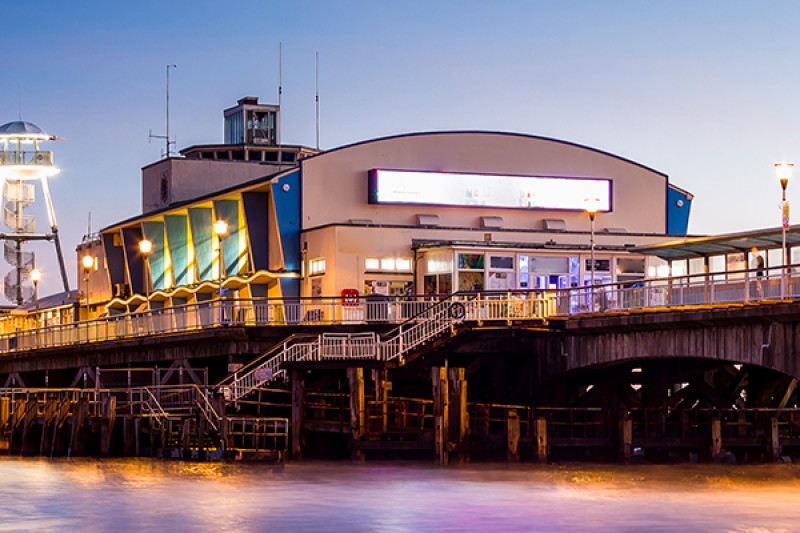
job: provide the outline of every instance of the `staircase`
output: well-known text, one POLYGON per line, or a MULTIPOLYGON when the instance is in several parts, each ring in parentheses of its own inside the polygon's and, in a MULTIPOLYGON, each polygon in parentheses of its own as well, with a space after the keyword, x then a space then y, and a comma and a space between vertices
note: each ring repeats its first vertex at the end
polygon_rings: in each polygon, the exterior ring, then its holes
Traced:
POLYGON ((263 354, 245 367, 225 378, 218 386, 228 401, 234 402, 244 397, 257 388, 285 375, 284 364, 288 362, 334 360, 363 360, 396 361, 401 365, 407 355, 445 334, 450 334, 456 324, 463 322, 466 314, 464 303, 452 299, 457 293, 441 301, 436 302, 382 337, 374 333, 326 333, 316 336, 290 336, 271 350, 263 354))

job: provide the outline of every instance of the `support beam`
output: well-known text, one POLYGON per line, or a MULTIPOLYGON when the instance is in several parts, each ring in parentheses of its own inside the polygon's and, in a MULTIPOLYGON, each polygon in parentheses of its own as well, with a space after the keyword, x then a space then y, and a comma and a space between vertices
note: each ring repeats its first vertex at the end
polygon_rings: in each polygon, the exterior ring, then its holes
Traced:
POLYGON ((536 425, 536 448, 538 461, 543 462, 547 462, 548 456, 547 422, 546 417, 537 417, 535 421, 536 425))
POLYGON ((468 459, 468 452, 466 449, 466 440, 469 430, 469 417, 467 407, 467 382, 465 378, 465 368, 451 368, 449 371, 449 399, 450 403, 449 410, 449 440, 454 451, 456 451, 459 462, 466 462, 468 459))
POLYGON ((520 457, 519 452, 520 428, 520 417, 516 410, 509 410, 507 414, 506 424, 507 446, 507 460, 510 462, 519 462, 520 457))
MULTIPOLYGON (((347 369, 347 373, 350 387, 350 418, 351 438, 352 442, 360 441, 363 437, 366 431, 366 411, 364 377, 363 368, 354 368, 352 367, 347 369)), ((364 460, 364 452, 359 449, 352 448, 352 458, 355 460, 364 460)))
POLYGON ((721 420, 717 415, 711 419, 711 453, 713 461, 720 461, 722 458, 723 446, 721 426, 721 420))
POLYGON ((304 372, 300 370, 291 370, 292 395, 291 442, 291 455, 294 460, 298 461, 302 459, 303 439, 303 430, 305 406, 305 389, 304 372))
POLYGON ((433 395, 434 437, 434 451, 436 459, 439 464, 447 465, 449 456, 448 450, 449 402, 447 371, 446 367, 433 367, 431 371, 433 395))

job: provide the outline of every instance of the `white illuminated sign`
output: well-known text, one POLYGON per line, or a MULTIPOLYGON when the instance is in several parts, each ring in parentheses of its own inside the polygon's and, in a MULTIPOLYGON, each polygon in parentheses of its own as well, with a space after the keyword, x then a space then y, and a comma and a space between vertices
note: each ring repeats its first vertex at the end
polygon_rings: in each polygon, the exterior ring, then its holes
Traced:
POLYGON ((589 201, 600 211, 611 211, 611 180, 602 178, 580 178, 496 175, 374 169, 369 172, 369 203, 419 204, 436 205, 567 210, 586 210, 589 201))

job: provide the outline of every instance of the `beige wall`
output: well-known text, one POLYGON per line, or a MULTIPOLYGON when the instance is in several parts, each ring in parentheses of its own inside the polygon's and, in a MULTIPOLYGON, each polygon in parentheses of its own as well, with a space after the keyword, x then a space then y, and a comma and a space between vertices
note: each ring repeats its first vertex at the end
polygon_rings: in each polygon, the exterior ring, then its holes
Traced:
POLYGON ((367 171, 374 168, 523 175, 609 178, 613 180, 613 212, 598 216, 597 228, 625 228, 630 232, 663 234, 666 229, 666 176, 636 164, 590 149, 546 139, 494 133, 445 133, 415 135, 368 142, 303 160, 303 228, 308 229, 331 223, 343 223, 351 219, 368 219, 377 224, 416 224, 416 214, 438 214, 441 226, 478 227, 481 216, 499 216, 504 218, 504 228, 541 229, 544 218, 564 219, 568 230, 589 230, 588 216, 582 212, 487 208, 469 208, 430 206, 371 205, 367 203, 367 171))
POLYGON ((167 206, 167 205, 196 198, 285 169, 286 165, 279 167, 275 165, 233 161, 217 161, 171 158, 150 165, 142 169, 142 209, 144 213, 167 206), (167 178, 167 196, 166 201, 161 197, 161 177, 167 178))

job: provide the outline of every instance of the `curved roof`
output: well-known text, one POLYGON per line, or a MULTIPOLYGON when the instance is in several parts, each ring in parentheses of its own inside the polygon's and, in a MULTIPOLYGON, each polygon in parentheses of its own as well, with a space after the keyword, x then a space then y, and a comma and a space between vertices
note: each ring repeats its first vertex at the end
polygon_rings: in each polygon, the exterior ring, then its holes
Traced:
POLYGON ((0 126, 0 137, 14 138, 13 137, 27 138, 48 139, 52 137, 49 134, 34 124, 24 121, 12 121, 0 126))
POLYGON ((317 154, 306 157, 301 162, 319 157, 323 157, 328 154, 358 146, 372 143, 376 143, 399 138, 422 136, 453 135, 492 135, 499 136, 518 137, 550 142, 575 147, 593 152, 619 160, 623 162, 637 166, 646 170, 662 176, 666 178, 667 174, 632 160, 617 155, 612 153, 569 141, 553 138, 528 134, 511 132, 480 130, 445 130, 441 131, 416 132, 391 135, 357 142, 337 147, 329 150, 325 150, 317 154))

